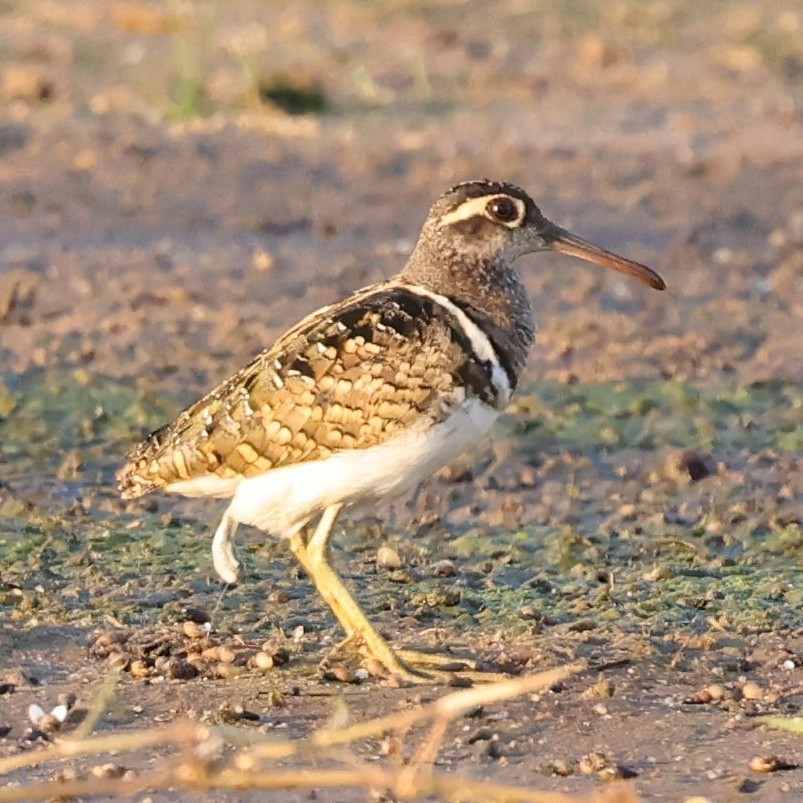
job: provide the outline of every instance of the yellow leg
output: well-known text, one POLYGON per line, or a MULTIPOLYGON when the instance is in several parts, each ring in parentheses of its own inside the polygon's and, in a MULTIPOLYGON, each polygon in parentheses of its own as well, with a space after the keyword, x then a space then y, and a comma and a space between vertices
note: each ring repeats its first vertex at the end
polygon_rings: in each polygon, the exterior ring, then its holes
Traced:
POLYGON ((380 661, 389 672, 409 682, 424 683, 451 681, 456 675, 471 680, 491 681, 499 678, 489 673, 460 671, 460 666, 472 668, 472 664, 451 659, 447 656, 441 656, 407 651, 398 655, 369 621, 360 607, 330 564, 330 538, 333 526, 342 506, 338 504, 327 507, 311 536, 305 542, 302 529, 289 538, 291 550, 308 573, 317 590, 327 603, 349 637, 359 641, 370 656, 380 661), (427 667, 419 672, 414 666, 427 667))
POLYGON ((388 671, 410 681, 427 682, 427 678, 411 670, 400 661, 390 646, 369 621, 360 607, 330 563, 330 538, 333 526, 342 505, 333 505, 325 510, 316 528, 306 543, 306 555, 309 565, 310 576, 318 591, 330 607, 349 637, 360 640, 368 654, 382 663, 388 671))

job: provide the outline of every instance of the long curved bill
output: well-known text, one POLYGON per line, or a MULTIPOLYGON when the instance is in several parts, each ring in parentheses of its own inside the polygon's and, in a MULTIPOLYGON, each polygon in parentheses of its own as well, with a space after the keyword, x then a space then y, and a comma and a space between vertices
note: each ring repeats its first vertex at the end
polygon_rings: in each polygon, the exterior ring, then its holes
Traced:
POLYGON ((556 250, 625 274, 630 276, 657 290, 663 290, 667 287, 661 276, 651 269, 639 263, 623 257, 599 247, 553 224, 541 233, 548 246, 556 250))

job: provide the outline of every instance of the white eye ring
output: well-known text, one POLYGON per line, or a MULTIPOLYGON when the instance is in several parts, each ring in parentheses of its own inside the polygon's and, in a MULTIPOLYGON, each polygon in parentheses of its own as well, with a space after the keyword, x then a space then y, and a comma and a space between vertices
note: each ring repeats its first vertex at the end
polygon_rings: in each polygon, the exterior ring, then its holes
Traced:
POLYGON ((437 226, 441 228, 479 216, 482 216, 495 223, 511 229, 518 227, 524 219, 526 212, 524 201, 506 194, 498 194, 490 197, 486 196, 468 199, 455 209, 441 218, 437 226))
POLYGON ((508 196, 499 196, 490 200, 486 206, 486 213, 494 220, 506 224, 512 223, 520 218, 521 210, 518 204, 513 199, 508 196))

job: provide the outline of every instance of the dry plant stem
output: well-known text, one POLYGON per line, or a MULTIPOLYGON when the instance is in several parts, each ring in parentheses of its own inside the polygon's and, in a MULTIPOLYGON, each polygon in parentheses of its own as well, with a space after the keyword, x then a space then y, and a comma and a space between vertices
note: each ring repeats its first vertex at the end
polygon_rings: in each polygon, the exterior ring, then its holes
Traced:
POLYGON ((76 781, 52 781, 34 785, 5 788, 0 788, 0 803, 13 803, 17 801, 61 800, 87 796, 108 795, 116 797, 131 795, 150 789, 167 788, 172 782, 173 776, 169 769, 126 780, 107 778, 98 778, 76 781))
POLYGON ((432 768, 449 726, 450 721, 446 719, 438 719, 432 725, 423 742, 419 745, 408 766, 400 768, 395 790, 401 798, 412 798, 425 779, 430 779, 432 775, 432 768))
POLYGON ((130 733, 115 733, 78 740, 65 738, 50 746, 39 751, 11 756, 0 760, 0 775, 28 766, 33 766, 58 759, 86 755, 133 750, 162 745, 184 745, 202 743, 208 740, 214 735, 214 731, 207 726, 185 720, 179 720, 155 731, 138 731, 130 733))
POLYGON ((121 673, 117 671, 111 671, 106 677, 95 698, 93 703, 86 716, 76 729, 72 736, 77 741, 84 739, 90 735, 116 693, 121 673))
POLYGON ((432 795, 458 803, 582 803, 578 799, 558 793, 541 792, 485 782, 438 775, 419 778, 406 796, 401 794, 399 770, 365 766, 351 770, 331 769, 271 771, 257 773, 226 770, 215 774, 199 773, 190 778, 180 767, 175 771, 167 770, 127 780, 113 779, 95 779, 84 781, 49 782, 32 786, 0 789, 1 802, 43 800, 106 794, 118 797, 135 794, 147 790, 171 788, 198 791, 213 789, 254 790, 302 789, 348 787, 369 787, 389 789, 404 799, 432 795))
POLYGON ((161 771, 124 780, 103 778, 0 788, 0 802, 112 793, 119 796, 156 788, 208 789, 213 788, 268 789, 350 786, 375 786, 390 789, 403 800, 432 794, 451 801, 506 801, 512 803, 568 803, 569 797, 432 774, 432 765, 450 721, 478 705, 499 702, 548 688, 582 667, 576 665, 452 693, 425 706, 408 711, 398 712, 339 730, 321 730, 300 741, 254 742, 265 737, 235 728, 213 728, 183 719, 157 730, 105 735, 77 740, 66 738, 43 750, 0 760, 0 773, 69 757, 123 752, 164 745, 197 749, 190 759, 176 754, 161 771), (310 748, 330 748, 392 731, 403 732, 426 720, 433 724, 409 766, 383 768, 361 764, 350 769, 263 771, 259 761, 315 754, 310 748), (216 772, 200 755, 210 755, 225 743, 243 748, 226 768, 216 772))
MULTIPOLYGON (((423 707, 394 713, 335 731, 319 730, 298 744, 319 747, 330 747, 380 735, 390 731, 399 731, 424 721, 442 718, 450 720, 478 706, 499 702, 546 689, 582 669, 581 663, 530 675, 451 693, 423 707)), ((258 744, 241 758, 252 759, 281 757, 274 753, 277 744, 258 744)))
POLYGON ((489 803, 496 801, 507 803, 581 803, 576 798, 558 793, 540 792, 480 781, 476 781, 439 774, 421 778, 408 795, 402 795, 399 782, 402 773, 398 770, 365 766, 355 770, 308 770, 255 773, 240 773, 227 771, 209 778, 209 785, 199 783, 195 788, 262 789, 299 789, 331 787, 371 787, 387 789, 407 800, 427 795, 433 795, 447 800, 464 803, 489 803))
POLYGON ((58 759, 83 755, 120 752, 162 745, 177 746, 199 744, 215 739, 246 747, 247 752, 238 755, 238 762, 253 765, 254 760, 287 758, 302 752, 309 747, 331 747, 383 734, 389 731, 403 731, 423 721, 441 719, 451 720, 478 705, 498 702, 547 688, 581 669, 581 665, 574 665, 451 693, 423 707, 391 714, 338 730, 318 730, 305 740, 252 743, 264 737, 234 728, 213 728, 186 720, 176 721, 158 730, 108 734, 84 739, 66 738, 41 750, 0 759, 0 775, 25 767, 30 767, 58 759))

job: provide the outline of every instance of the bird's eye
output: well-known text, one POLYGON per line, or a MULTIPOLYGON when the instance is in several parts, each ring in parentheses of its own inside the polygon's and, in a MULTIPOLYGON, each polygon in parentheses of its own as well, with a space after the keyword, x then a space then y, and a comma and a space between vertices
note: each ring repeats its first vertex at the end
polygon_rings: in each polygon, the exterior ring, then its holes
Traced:
POLYGON ((515 221, 519 216, 519 209, 513 200, 507 197, 499 197, 490 200, 486 208, 489 216, 493 219, 503 223, 509 223, 515 221))

